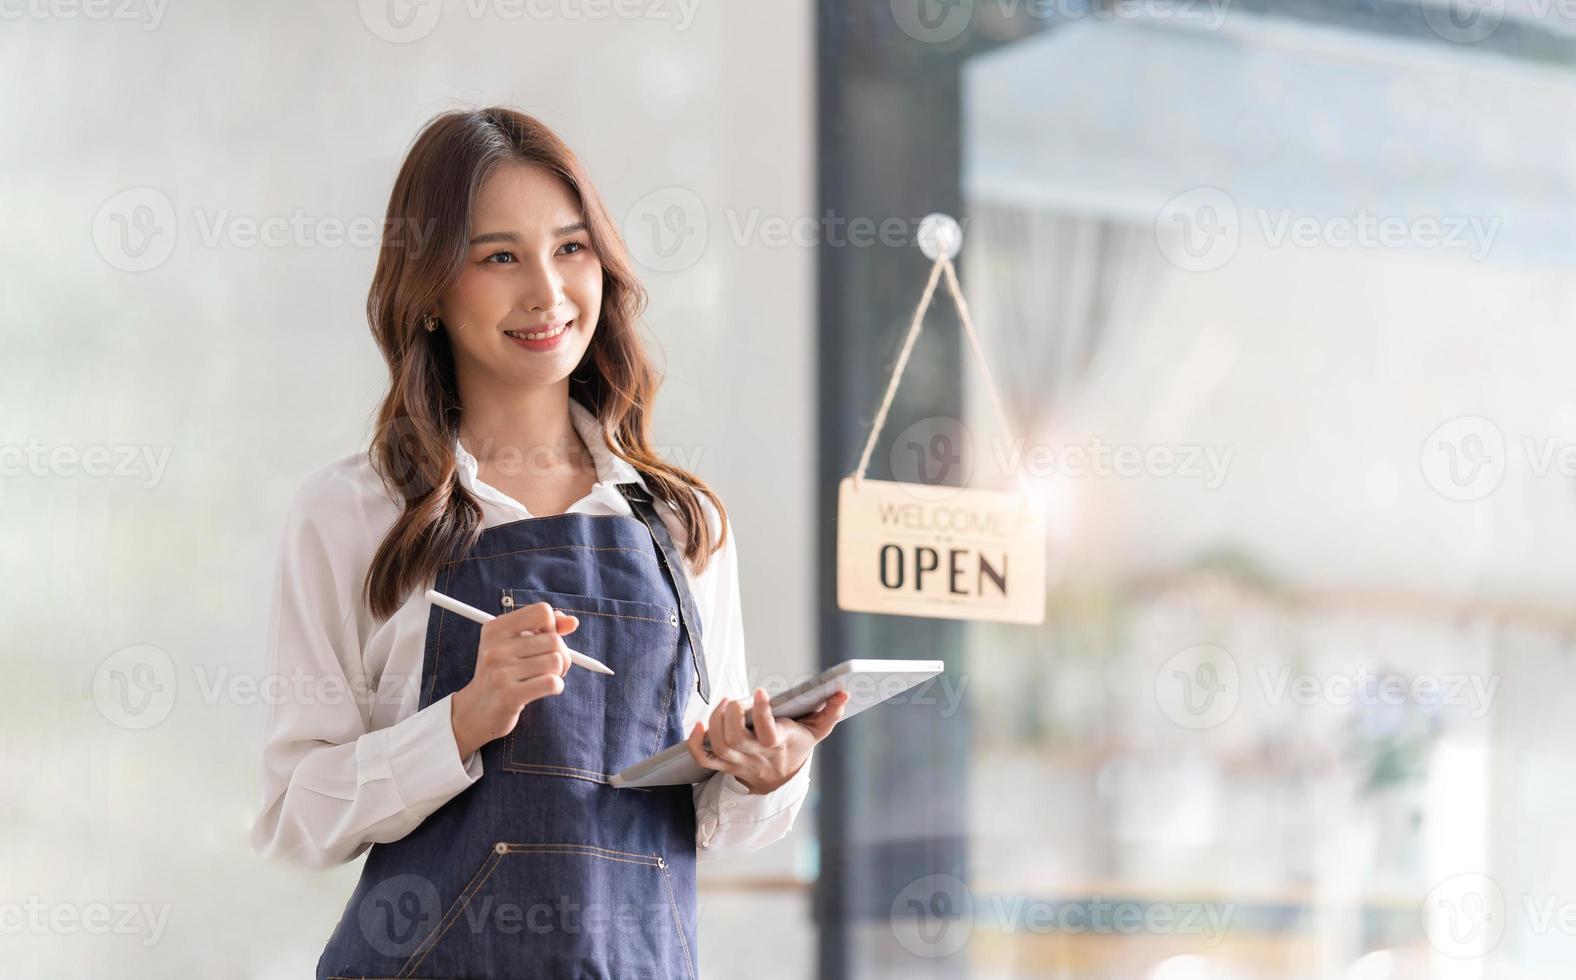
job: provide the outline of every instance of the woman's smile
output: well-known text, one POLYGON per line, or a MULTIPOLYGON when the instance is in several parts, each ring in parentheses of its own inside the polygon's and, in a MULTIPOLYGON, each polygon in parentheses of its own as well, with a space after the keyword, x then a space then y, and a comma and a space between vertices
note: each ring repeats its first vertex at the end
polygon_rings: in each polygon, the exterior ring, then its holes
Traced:
POLYGON ((535 352, 549 351, 557 347, 573 326, 574 320, 554 322, 539 328, 508 330, 503 331, 514 343, 523 348, 535 352))

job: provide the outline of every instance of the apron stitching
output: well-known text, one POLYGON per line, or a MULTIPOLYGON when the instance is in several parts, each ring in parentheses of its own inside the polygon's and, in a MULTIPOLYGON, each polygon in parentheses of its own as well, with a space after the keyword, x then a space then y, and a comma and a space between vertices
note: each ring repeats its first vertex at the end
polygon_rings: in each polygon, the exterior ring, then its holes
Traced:
POLYGON ((658 867, 662 874, 663 880, 668 892, 671 910, 677 934, 684 951, 686 970, 692 980, 694 980, 695 976, 693 963, 687 940, 679 913, 677 901, 670 878, 665 867, 659 863, 658 867))
MULTIPOLYGON (((586 615, 656 622, 673 626, 671 615, 669 618, 652 617, 598 610, 580 609, 554 605, 554 608, 560 611, 574 613, 582 613, 586 615)), ((612 597, 604 597, 607 601, 616 602, 638 603, 646 605, 661 605, 642 601, 612 597)), ((553 590, 528 589, 504 589, 512 596, 515 592, 534 593, 549 592, 553 590)))
POLYGON ((561 607, 557 607, 562 611, 574 613, 583 613, 588 615, 654 622, 672 626, 671 619, 641 616, 592 610, 584 610, 561 607))
POLYGON ((566 513, 515 519, 488 527, 483 530, 484 535, 491 534, 512 526, 539 523, 560 520, 567 518, 577 518, 587 521, 615 521, 631 519, 631 515, 613 513, 609 514, 599 513, 565 512, 566 513))
POLYGON ((491 875, 501 861, 503 855, 495 849, 467 886, 456 899, 454 906, 445 917, 446 921, 438 932, 423 944, 426 948, 413 957, 400 972, 402 977, 410 977, 415 970, 444 936, 463 913, 470 900, 491 875))
POLYGON ((505 764, 504 770, 515 774, 540 775, 556 778, 566 778, 582 780, 598 785, 607 785, 608 780, 573 773, 539 772, 526 768, 505 764))
POLYGON ((636 863, 654 867, 660 866, 652 855, 606 848, 587 844, 559 843, 503 843, 508 853, 567 853, 590 857, 597 857, 609 860, 625 860, 625 863, 636 863), (627 857, 639 859, 635 861, 626 861, 627 857), (610 855, 622 855, 614 858, 610 855))
MULTIPOLYGON (((578 779, 600 785, 610 785, 610 774, 582 775, 572 772, 544 772, 537 770, 545 764, 515 763, 506 761, 501 765, 504 771, 520 774, 541 775, 557 778, 569 778, 578 779)), ((652 793, 657 787, 624 787, 619 792, 624 793, 637 792, 652 793)), ((588 769, 583 772, 594 772, 588 769)))
POLYGON ((565 550, 574 549, 594 551, 622 551, 640 554, 644 553, 639 549, 620 546, 597 546, 568 544, 515 550, 486 555, 471 555, 464 559, 446 562, 445 565, 458 565, 466 561, 483 560, 544 551, 565 550))
MULTIPOLYGON (((630 852, 593 845, 562 842, 537 842, 533 843, 511 842, 504 842, 504 846, 512 850, 527 850, 539 848, 574 848, 650 859, 650 855, 639 852, 630 852)), ((654 858, 652 862, 655 865, 654 858)))
POLYGON ((566 772, 590 774, 601 778, 594 781, 606 782, 607 774, 583 768, 540 763, 512 763, 506 763, 504 768, 509 771, 529 771, 533 769, 539 769, 560 770, 566 772))
POLYGON ((602 848, 591 845, 563 844, 529 844, 500 842, 492 851, 488 859, 456 900, 454 906, 446 915, 442 929, 423 944, 426 948, 400 972, 402 977, 410 977, 461 916, 469 902, 492 875, 507 854, 518 853, 567 854, 656 868, 662 872, 675 922, 679 927, 679 936, 685 950, 687 969, 693 977, 693 970, 689 962, 689 950, 678 915, 675 897, 665 869, 648 855, 602 848))

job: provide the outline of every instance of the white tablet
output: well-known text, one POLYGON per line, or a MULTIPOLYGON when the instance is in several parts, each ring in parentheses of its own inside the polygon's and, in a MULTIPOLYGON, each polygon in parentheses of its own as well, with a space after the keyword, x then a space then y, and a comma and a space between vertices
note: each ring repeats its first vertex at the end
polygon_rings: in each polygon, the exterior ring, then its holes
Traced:
MULTIPOLYGON (((837 691, 847 691, 850 696, 844 710, 845 719, 897 695, 941 673, 945 666, 941 661, 853 659, 838 664, 771 699, 773 718, 799 719, 815 712, 837 691)), ((610 785, 616 788, 676 785, 704 781, 716 772, 694 764, 685 743, 680 742, 627 768, 611 777, 610 785)), ((745 722, 753 727, 747 712, 745 722)))

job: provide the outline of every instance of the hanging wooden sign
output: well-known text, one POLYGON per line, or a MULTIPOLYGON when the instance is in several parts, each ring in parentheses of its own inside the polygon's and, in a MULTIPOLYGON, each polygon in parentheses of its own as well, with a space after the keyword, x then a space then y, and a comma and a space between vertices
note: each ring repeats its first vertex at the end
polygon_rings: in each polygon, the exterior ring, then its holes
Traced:
POLYGON ((846 478, 840 482, 838 517, 838 605, 844 610, 916 616, 1021 623, 1042 623, 1045 615, 1045 513, 1021 493, 846 478), (952 491, 938 498, 932 491, 939 489, 952 491))
MULTIPOLYGON (((1000 424, 1010 437, 1011 428, 980 348, 951 260, 961 242, 961 230, 948 217, 930 216, 927 254, 936 259, 854 475, 844 478, 839 486, 837 600, 842 610, 909 616, 1033 624, 1044 622, 1046 574, 1046 526, 1043 506, 1028 493, 864 479, 864 473, 940 277, 943 273, 1000 424)), ((925 226, 921 228, 922 248, 927 244, 925 226)))

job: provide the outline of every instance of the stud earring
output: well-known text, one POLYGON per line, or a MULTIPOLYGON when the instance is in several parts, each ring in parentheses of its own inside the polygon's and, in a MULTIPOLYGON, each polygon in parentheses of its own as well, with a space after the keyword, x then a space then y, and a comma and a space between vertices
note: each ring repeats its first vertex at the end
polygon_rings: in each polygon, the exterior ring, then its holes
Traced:
POLYGON ((427 332, 435 332, 438 328, 439 322, 437 318, 431 314, 423 314, 420 322, 427 332))

